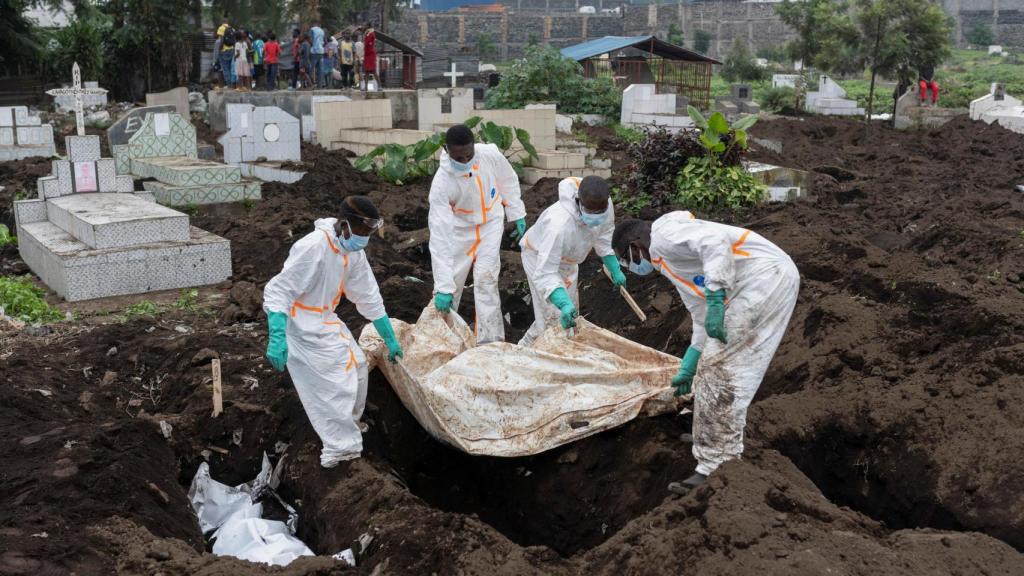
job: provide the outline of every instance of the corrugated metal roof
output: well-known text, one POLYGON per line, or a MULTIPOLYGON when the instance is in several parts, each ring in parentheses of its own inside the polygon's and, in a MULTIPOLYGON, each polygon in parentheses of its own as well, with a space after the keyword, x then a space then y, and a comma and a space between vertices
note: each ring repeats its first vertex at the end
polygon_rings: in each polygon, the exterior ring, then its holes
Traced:
POLYGON ((633 47, 668 59, 721 64, 721 62, 701 54, 659 39, 651 34, 642 36, 607 36, 564 48, 560 51, 563 56, 580 61, 626 48, 633 47))

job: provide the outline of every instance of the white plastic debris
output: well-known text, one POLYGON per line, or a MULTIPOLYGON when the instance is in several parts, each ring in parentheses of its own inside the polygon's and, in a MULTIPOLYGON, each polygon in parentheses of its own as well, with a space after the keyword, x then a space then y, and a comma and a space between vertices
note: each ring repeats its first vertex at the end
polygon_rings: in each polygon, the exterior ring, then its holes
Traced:
POLYGON ((171 439, 173 427, 172 425, 164 420, 159 420, 159 426, 160 430, 165 439, 171 439))
POLYGON ((342 561, 347 562, 350 566, 355 567, 356 565, 356 561, 355 556, 352 549, 346 549, 332 556, 333 559, 342 561))
POLYGON ((261 472, 250 482, 233 487, 217 482, 210 477, 208 463, 200 464, 189 491, 189 498, 204 534, 213 531, 213 553, 220 555, 227 555, 254 562, 284 566, 300 556, 313 556, 313 552, 300 540, 294 536, 298 518, 298 513, 270 488, 273 471, 268 457, 264 453, 261 472), (263 505, 256 501, 265 495, 272 496, 289 512, 289 520, 284 522, 262 519, 263 505))

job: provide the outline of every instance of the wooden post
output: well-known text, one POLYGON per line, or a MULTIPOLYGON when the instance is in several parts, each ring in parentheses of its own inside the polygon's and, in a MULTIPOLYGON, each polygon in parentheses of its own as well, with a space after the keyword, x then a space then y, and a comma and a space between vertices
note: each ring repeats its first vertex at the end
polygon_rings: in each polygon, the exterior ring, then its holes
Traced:
POLYGON ((220 361, 219 359, 212 359, 211 363, 211 367, 213 386, 213 409, 212 416, 216 418, 221 414, 223 408, 222 403, 222 387, 220 361))

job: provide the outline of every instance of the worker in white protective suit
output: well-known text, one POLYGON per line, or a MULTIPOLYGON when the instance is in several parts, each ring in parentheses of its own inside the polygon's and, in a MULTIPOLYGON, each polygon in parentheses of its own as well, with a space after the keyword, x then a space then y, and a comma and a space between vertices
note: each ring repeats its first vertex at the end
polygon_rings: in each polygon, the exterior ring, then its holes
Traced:
POLYGON ((525 346, 531 344, 549 326, 559 324, 566 330, 575 326, 579 303, 578 290, 578 277, 579 265, 592 250, 600 257, 612 280, 614 286, 624 286, 626 281, 612 247, 612 237, 614 230, 614 211, 608 184, 604 179, 596 176, 588 176, 582 179, 572 177, 561 180, 558 188, 559 200, 544 211, 534 225, 529 228, 520 242, 522 260, 532 296, 535 320, 519 343, 525 346))
POLYGON ((799 272, 789 256, 772 243, 750 230, 697 219, 690 212, 678 211, 663 215, 652 224, 638 220, 627 220, 617 226, 612 245, 633 273, 645 275, 657 270, 675 285, 692 318, 692 339, 672 383, 677 395, 687 394, 694 387, 693 453, 698 463, 695 474, 681 483, 671 483, 668 489, 679 494, 701 484, 723 462, 741 457, 747 411, 786 329, 797 299, 799 287, 799 272))
POLYGON ((518 176, 509 162, 494 144, 476 144, 472 132, 465 125, 457 125, 447 129, 445 150, 441 153, 440 166, 433 179, 429 195, 429 246, 431 255, 436 307, 441 312, 457 311, 467 276, 472 268, 476 316, 475 329, 478 344, 504 340, 504 327, 498 284, 500 269, 499 251, 505 220, 516 223, 513 238, 518 240, 526 230, 526 210, 521 198, 518 176))
POLYGON ((366 196, 349 196, 343 200, 340 219, 325 218, 314 221, 314 230, 293 244, 281 272, 269 281, 264 290, 264 309, 268 315, 269 335, 267 358, 278 371, 288 370, 310 422, 322 441, 321 465, 329 468, 342 461, 358 458, 363 447, 358 421, 364 409, 367 389, 367 369, 364 355, 348 328, 334 312, 343 297, 353 303, 361 315, 372 322, 388 348, 391 362, 403 354, 385 310, 378 286, 364 251, 370 236, 383 222, 376 207, 366 196))

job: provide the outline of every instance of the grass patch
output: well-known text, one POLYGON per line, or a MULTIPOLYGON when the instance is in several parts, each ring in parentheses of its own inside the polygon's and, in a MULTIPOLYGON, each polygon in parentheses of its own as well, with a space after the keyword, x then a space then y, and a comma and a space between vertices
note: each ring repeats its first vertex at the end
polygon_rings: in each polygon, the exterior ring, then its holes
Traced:
POLYGON ((154 316, 160 313, 161 311, 160 307, 152 301, 147 300, 143 300, 129 306, 125 309, 124 314, 127 319, 143 316, 154 316))
POLYGON ((6 315, 32 324, 54 322, 63 320, 65 316, 62 312, 46 303, 42 298, 46 292, 32 284, 29 277, 0 276, 0 305, 6 315))

